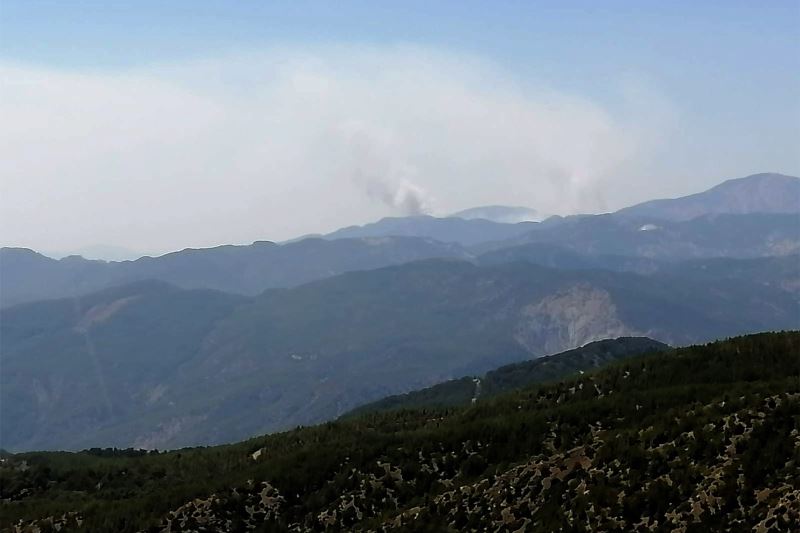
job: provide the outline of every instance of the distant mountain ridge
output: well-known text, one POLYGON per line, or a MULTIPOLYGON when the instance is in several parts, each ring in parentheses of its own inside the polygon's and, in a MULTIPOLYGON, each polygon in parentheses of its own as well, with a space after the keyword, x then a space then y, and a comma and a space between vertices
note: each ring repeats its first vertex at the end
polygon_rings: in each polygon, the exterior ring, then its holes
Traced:
POLYGON ((483 219, 503 223, 514 224, 522 222, 540 222, 548 217, 535 209, 527 207, 491 205, 471 208, 456 212, 448 215, 449 218, 476 219, 483 219))
POLYGON ((71 250, 49 251, 42 252, 43 255, 56 259, 59 259, 71 256, 79 256, 89 260, 118 261, 123 261, 134 260, 146 256, 153 256, 159 254, 145 253, 118 246, 98 244, 71 250))
POLYGON ((522 222, 515 224, 508 224, 480 218, 471 219, 419 215, 415 216, 384 218, 378 221, 360 226, 353 226, 340 229, 324 236, 327 239, 356 238, 392 236, 414 236, 434 239, 438 241, 455 243, 465 246, 471 246, 487 242, 508 239, 521 236, 536 226, 537 222, 522 222))
POLYGON ((703 258, 746 258, 789 256, 800 253, 800 207, 798 203, 798 178, 774 174, 762 174, 725 182, 705 192, 675 200, 647 202, 611 214, 552 217, 544 221, 507 224, 480 218, 488 210, 503 213, 517 208, 492 206, 459 213, 472 219, 423 216, 387 218, 371 224, 343 228, 324 236, 307 238, 279 244, 263 241, 247 246, 223 246, 205 249, 189 249, 160 256, 121 262, 90 261, 76 256, 55 261, 27 249, 0 248, 0 307, 38 300, 85 294, 103 288, 145 279, 158 279, 186 288, 207 288, 252 295, 270 288, 289 287, 351 271, 371 269, 434 257, 477 260, 482 263, 525 260, 560 268, 576 266, 651 273, 659 262, 703 258))
POLYGON ((705 215, 718 214, 746 214, 759 213, 782 214, 791 213, 800 215, 800 178, 776 173, 761 173, 742 178, 728 180, 704 192, 674 199, 662 199, 645 202, 617 211, 617 215, 629 217, 645 217, 675 221, 683 221, 705 215))
POLYGON ((726 258, 749 258, 792 255, 800 252, 800 214, 783 214, 754 213, 705 215, 684 221, 664 221, 647 218, 624 217, 613 214, 569 217, 558 220, 548 220, 524 235, 503 241, 483 244, 472 248, 475 253, 495 252, 497 258, 514 253, 514 247, 550 245, 557 246, 590 259, 597 256, 615 256, 633 259, 678 260, 720 257, 726 258))
MULTIPOLYGON (((663 263, 694 259, 729 258, 789 257, 800 254, 800 216, 792 214, 706 215, 681 222, 662 221, 644 228, 642 220, 606 215, 575 217, 537 224, 512 238, 469 247, 422 237, 386 236, 333 239, 310 238, 280 245, 262 241, 248 246, 225 246, 207 249, 189 249, 157 257, 123 262, 90 261, 77 256, 54 260, 27 249, 0 248, 0 307, 31 301, 81 295, 104 288, 139 280, 158 279, 186 288, 207 288, 254 296, 265 289, 290 287, 351 271, 366 270, 429 258, 452 258, 469 260, 484 264, 526 261, 555 268, 592 268, 649 273, 658 270, 663 263)), ((495 225, 512 227, 517 234, 518 225, 495 225)))
POLYGON ((423 238, 398 236, 339 240, 334 242, 316 238, 280 245, 267 241, 258 242, 245 246, 223 246, 205 249, 188 249, 156 257, 145 257, 132 261, 116 262, 94 261, 76 257, 54 260, 28 249, 14 248, 0 248, 0 307, 31 301, 81 295, 105 288, 141 280, 156 279, 185 288, 208 288, 239 294, 254 295, 270 288, 290 287, 353 270, 370 269, 422 259, 437 257, 470 258, 469 254, 459 246, 423 238))

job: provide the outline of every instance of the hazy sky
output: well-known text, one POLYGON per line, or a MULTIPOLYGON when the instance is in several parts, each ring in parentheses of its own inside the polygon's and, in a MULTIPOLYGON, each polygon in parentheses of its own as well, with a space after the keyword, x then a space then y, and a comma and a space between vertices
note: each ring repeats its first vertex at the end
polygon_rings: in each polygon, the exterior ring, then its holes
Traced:
POLYGON ((525 205, 556 214, 607 211, 654 197, 677 196, 703 190, 725 179, 767 170, 800 175, 800 2, 411 2, 151 2, 2 0, 0 14, 0 243, 50 251, 71 250, 103 242, 148 252, 266 239, 279 240, 414 211, 441 214, 482 204, 525 205))

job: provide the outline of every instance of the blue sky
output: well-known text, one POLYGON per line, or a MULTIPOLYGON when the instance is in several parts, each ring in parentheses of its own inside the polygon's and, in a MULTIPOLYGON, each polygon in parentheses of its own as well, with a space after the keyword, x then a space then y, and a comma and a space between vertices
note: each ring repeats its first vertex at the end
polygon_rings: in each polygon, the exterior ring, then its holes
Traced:
POLYGON ((795 1, 627 2, 417 2, 311 2, 127 1, 73 1, 5 0, 1 5, 3 58, 69 67, 114 67, 204 56, 228 49, 291 43, 353 42, 367 44, 415 43, 485 55, 524 74, 545 76, 578 86, 591 86, 599 74, 631 69, 648 73, 659 81, 680 87, 696 76, 698 82, 724 84, 744 78, 772 77, 778 81, 798 83, 798 27, 800 23, 800 3, 795 1))
MULTIPOLYGON (((378 99, 367 113, 356 98, 334 123, 328 107, 311 116, 296 114, 297 121, 321 130, 356 123, 369 130, 370 151, 402 152, 402 160, 377 165, 394 176, 388 180, 395 196, 418 189, 431 196, 431 212, 440 213, 480 201, 526 203, 547 212, 602 211, 654 196, 687 194, 725 179, 763 170, 800 174, 800 1, 744 2, 209 2, 88 2, 4 0, 0 5, 0 65, 5 66, 6 100, 16 121, 6 132, 16 138, 37 132, 14 132, 31 108, 65 109, 99 118, 89 130, 77 119, 63 119, 48 151, 86 150, 87 158, 97 157, 97 163, 76 165, 69 178, 57 173, 68 161, 51 169, 6 158, 4 190, 18 200, 13 214, 41 232, 12 226, 17 235, 2 234, 3 242, 51 247, 45 227, 69 220, 42 213, 59 210, 24 184, 32 182, 106 191, 91 201, 107 203, 131 185, 124 177, 110 178, 109 148, 83 146, 111 133, 103 115, 117 112, 80 101, 80 90, 94 91, 99 102, 122 92, 115 83, 129 78, 147 94, 149 110, 173 97, 153 87, 176 88, 229 118, 238 98, 245 94, 254 115, 270 115, 276 104, 276 65, 297 65, 305 79, 324 80, 314 102, 336 93, 330 87, 361 89, 378 99), (483 182, 478 172, 458 188, 464 170, 436 159, 406 138, 415 128, 446 131, 460 127, 457 109, 410 126, 403 113, 387 114, 382 111, 404 97, 392 89, 390 72, 404 72, 412 87, 428 87, 398 107, 439 98, 440 87, 462 97, 467 110, 492 109, 495 117, 510 112, 504 102, 519 99, 520 112, 535 121, 555 108, 530 135, 531 143, 543 142, 537 161, 550 158, 544 130, 568 122, 575 129, 556 134, 562 145, 574 137, 583 150, 576 157, 594 166, 593 150, 619 151, 614 159, 597 163, 602 171, 568 168, 569 152, 559 156, 537 171, 533 158, 510 162, 502 177, 490 169, 519 153, 501 147, 486 156, 483 182), (559 202, 558 185, 540 198, 535 193, 565 174, 571 181, 568 200, 559 202), (32 96, 24 84, 65 86, 32 96), (606 130, 620 136, 611 148, 603 145, 606 130), (552 174, 535 188, 528 182, 547 172, 552 174), (466 187, 475 194, 453 195, 466 187), (267 85, 269 96, 255 97, 267 85), (65 101, 68 88, 79 92, 65 101), (530 179, 519 168, 531 166, 530 179), (496 193, 498 182, 507 194, 496 193)), ((289 212, 257 225, 242 223, 190 243, 187 229, 207 219, 212 204, 179 216, 171 238, 140 222, 135 212, 127 213, 125 227, 116 232, 91 234, 88 221, 57 237, 69 247, 116 239, 117 244, 158 249, 289 236, 301 232, 326 230, 348 221, 312 202, 320 220, 292 220, 289 212)), ((307 202, 314 191, 338 182, 314 183, 314 189, 295 191, 287 182, 312 181, 287 155, 279 165, 266 152, 258 162, 275 181, 259 195, 285 194, 280 203, 307 202)), ((340 204, 354 205, 350 223, 399 212, 392 200, 373 207, 375 194, 363 194, 363 202, 343 199, 340 204)), ((219 154, 219 160, 204 162, 228 176, 238 171, 231 154, 243 144, 203 137, 219 154)), ((157 184, 176 199, 187 188, 184 174, 194 168, 172 161, 157 184)), ((301 158, 330 157, 313 151, 320 141, 304 138, 279 149, 301 158)), ((453 159, 471 140, 455 136, 438 151, 453 159)), ((277 135, 265 124, 251 124, 250 135, 272 139, 277 135)), ((238 128, 225 119, 210 118, 195 128, 238 128)), ((140 147, 151 138, 141 132, 129 141, 140 147)), ((159 128, 156 118, 136 126, 159 128)), ((186 120, 203 113, 188 107, 186 120)), ((139 161, 150 153, 143 148, 134 154, 139 161)), ((176 146, 191 154, 192 143, 176 146)), ((214 187, 201 186, 215 199, 214 187)), ((255 186, 242 177, 239 186, 255 186)), ((331 165, 346 165, 331 156, 331 165)))

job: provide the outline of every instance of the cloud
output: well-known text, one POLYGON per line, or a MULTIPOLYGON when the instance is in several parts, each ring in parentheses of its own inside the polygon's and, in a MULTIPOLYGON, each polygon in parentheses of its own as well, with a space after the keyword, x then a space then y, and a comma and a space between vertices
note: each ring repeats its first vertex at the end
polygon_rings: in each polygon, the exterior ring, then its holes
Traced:
POLYGON ((102 243, 154 250, 291 237, 398 214, 445 213, 480 204, 528 205, 544 212, 567 214, 619 207, 614 194, 659 145, 674 125, 673 110, 662 99, 641 89, 620 92, 613 106, 531 83, 476 58, 411 47, 378 48, 330 47, 323 49, 272 49, 180 64, 154 65, 121 71, 72 72, 10 64, 0 65, 0 194, 3 243, 59 250, 102 243))

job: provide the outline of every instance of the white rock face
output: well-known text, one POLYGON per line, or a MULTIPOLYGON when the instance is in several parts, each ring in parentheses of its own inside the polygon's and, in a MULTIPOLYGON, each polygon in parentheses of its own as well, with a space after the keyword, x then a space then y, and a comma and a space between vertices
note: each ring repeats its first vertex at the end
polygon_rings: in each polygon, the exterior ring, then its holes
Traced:
POLYGON ((98 304, 89 309, 84 315, 74 329, 78 332, 83 333, 87 332, 91 327, 107 320, 127 305, 141 297, 137 295, 134 295, 116 300, 109 303, 98 304))
POLYGON ((619 319, 616 308, 608 292, 584 283, 575 285, 546 297, 540 301, 523 307, 514 332, 514 339, 533 355, 551 354, 582 346, 592 341, 623 336, 634 336, 642 334, 627 326, 619 319))

